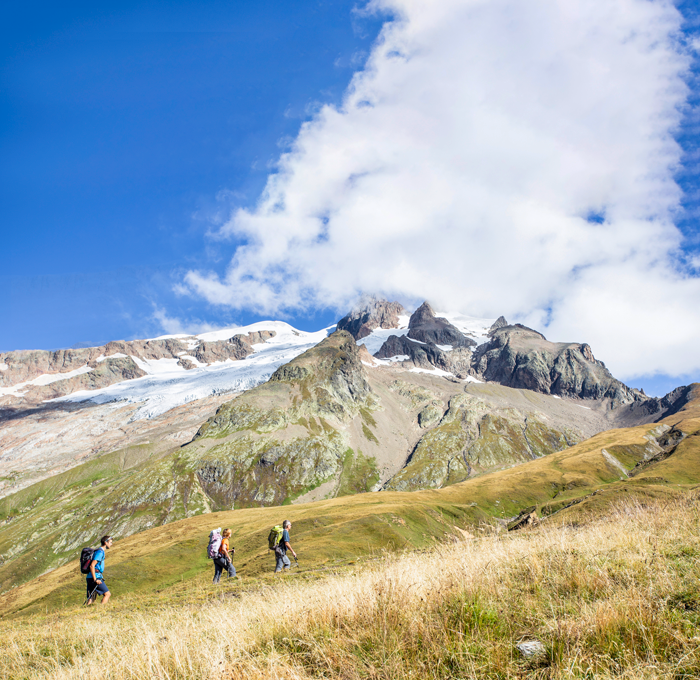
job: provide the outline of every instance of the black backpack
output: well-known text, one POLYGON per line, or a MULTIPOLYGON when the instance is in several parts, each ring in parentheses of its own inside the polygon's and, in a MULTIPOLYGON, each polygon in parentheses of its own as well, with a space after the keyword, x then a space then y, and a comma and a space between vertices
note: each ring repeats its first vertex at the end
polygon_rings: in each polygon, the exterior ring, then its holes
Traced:
POLYGON ((80 557, 80 570, 82 574, 86 574, 90 573, 90 565, 93 559, 95 549, 90 547, 86 547, 82 549, 80 557))

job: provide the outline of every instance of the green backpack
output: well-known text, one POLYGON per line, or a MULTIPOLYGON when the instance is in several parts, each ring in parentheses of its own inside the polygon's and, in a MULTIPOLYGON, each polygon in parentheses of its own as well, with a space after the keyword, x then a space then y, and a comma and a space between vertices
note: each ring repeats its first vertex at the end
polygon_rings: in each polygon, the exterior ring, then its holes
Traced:
POLYGON ((274 550, 279 544, 282 538, 284 529, 281 525, 277 525, 272 528, 268 537, 269 550, 274 550))

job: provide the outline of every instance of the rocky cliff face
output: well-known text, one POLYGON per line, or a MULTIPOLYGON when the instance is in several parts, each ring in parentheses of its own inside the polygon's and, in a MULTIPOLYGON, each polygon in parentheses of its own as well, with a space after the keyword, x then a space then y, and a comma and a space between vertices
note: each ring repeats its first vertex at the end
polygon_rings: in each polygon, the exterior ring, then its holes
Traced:
POLYGON ((449 345, 453 347, 472 347, 477 345, 475 341, 467 337, 446 319, 436 317, 432 308, 426 300, 411 316, 409 322, 409 328, 408 337, 421 342, 439 345, 449 345))
MULTIPOLYGON (((460 379, 468 376, 514 388, 528 389, 545 394, 595 400, 608 399, 614 405, 648 401, 643 393, 628 387, 612 376, 603 363, 595 358, 590 347, 584 343, 554 343, 547 341, 542 334, 518 324, 510 326, 502 316, 488 330, 489 341, 479 346, 445 319, 439 319, 426 301, 411 316, 408 335, 404 336, 390 336, 374 356, 380 359, 401 357, 404 364, 411 363, 420 368, 436 368, 450 372, 460 379)), ((649 404, 652 409, 663 408, 663 404, 649 404)))
POLYGON ((458 394, 450 399, 448 408, 439 420, 439 424, 421 438, 401 472, 389 481, 385 488, 402 491, 441 487, 465 480, 471 476, 547 455, 561 450, 578 442, 581 434, 572 428, 557 429, 546 423, 543 417, 525 413, 513 408, 495 408, 484 400, 468 394, 458 394))
POLYGON ((386 300, 371 297, 366 299, 356 308, 338 322, 337 329, 347 331, 357 340, 368 336, 374 330, 378 328, 386 329, 399 328, 399 316, 405 314, 403 306, 397 302, 390 302, 386 300))
POLYGON ((568 343, 550 343, 542 334, 518 324, 501 327, 492 331, 490 341, 476 349, 472 359, 472 366, 476 374, 487 380, 511 387, 528 389, 547 394, 588 399, 609 399, 615 404, 627 404, 637 400, 647 400, 641 393, 628 387, 613 377, 602 362, 596 360, 588 344, 568 343))
POLYGON ((189 368, 218 361, 243 359, 253 353, 252 345, 263 342, 275 335, 274 331, 258 331, 245 335, 238 334, 224 340, 200 342, 193 338, 177 338, 125 341, 114 341, 100 347, 50 351, 41 350, 17 351, 0 354, 0 389, 18 387, 15 394, 0 396, 0 404, 21 401, 33 403, 66 395, 79 390, 92 390, 146 375, 135 360, 178 359, 179 365, 189 368))

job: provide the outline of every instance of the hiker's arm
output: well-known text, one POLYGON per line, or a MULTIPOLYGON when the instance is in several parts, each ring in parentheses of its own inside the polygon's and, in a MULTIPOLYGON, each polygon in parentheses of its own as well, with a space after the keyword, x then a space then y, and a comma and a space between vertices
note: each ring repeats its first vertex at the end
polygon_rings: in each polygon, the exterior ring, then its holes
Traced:
POLYGON ((229 552, 226 546, 222 546, 223 552, 224 557, 228 560, 230 560, 230 557, 229 552))
POLYGON ((295 552, 291 546, 289 542, 285 542, 286 549, 291 551, 295 558, 297 558, 297 556, 295 552))
POLYGON ((97 564, 97 560, 92 560, 90 564, 90 572, 92 577, 94 581, 98 580, 95 573, 95 565, 97 564))

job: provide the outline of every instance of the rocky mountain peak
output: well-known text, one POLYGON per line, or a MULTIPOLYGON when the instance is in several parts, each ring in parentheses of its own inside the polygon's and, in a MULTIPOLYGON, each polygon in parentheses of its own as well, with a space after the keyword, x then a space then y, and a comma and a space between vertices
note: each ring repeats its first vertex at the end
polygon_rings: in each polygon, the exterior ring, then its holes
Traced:
POLYGON ((408 337, 419 342, 430 343, 441 345, 450 345, 456 347, 468 347, 477 345, 473 340, 467 337, 445 318, 437 317, 430 304, 426 301, 410 316, 408 337))
POLYGON ((499 316, 497 320, 491 326, 488 331, 488 335, 490 335, 499 329, 509 325, 507 321, 504 316, 499 316))
POLYGON ((362 364, 359 349, 351 334, 343 330, 339 330, 329 336, 317 345, 276 370, 270 378, 270 382, 295 382, 305 380, 332 390, 338 401, 347 405, 364 400, 371 391, 366 378, 366 372, 362 364))
POLYGON ((409 328, 416 327, 434 321, 436 317, 433 309, 427 301, 424 301, 412 314, 409 321, 409 328))
POLYGON ((490 337, 492 338, 491 343, 496 343, 501 346, 516 341, 527 341, 538 342, 541 340, 547 342, 545 336, 541 333, 535 330, 520 324, 514 324, 500 327, 489 332, 490 337))
POLYGON ((401 304, 396 301, 392 302, 372 296, 367 296, 362 299, 354 309, 337 323, 337 329, 349 332, 356 341, 368 336, 374 330, 378 328, 387 329, 398 328, 400 315, 405 314, 405 310, 401 304))
POLYGON ((578 343, 551 343, 541 333, 519 324, 500 327, 492 332, 490 341, 481 346, 474 352, 472 363, 475 373, 486 380, 497 382, 505 386, 528 389, 547 394, 588 399, 609 399, 615 403, 628 403, 645 398, 641 393, 628 387, 613 377, 602 362, 596 360, 589 345, 578 343))

